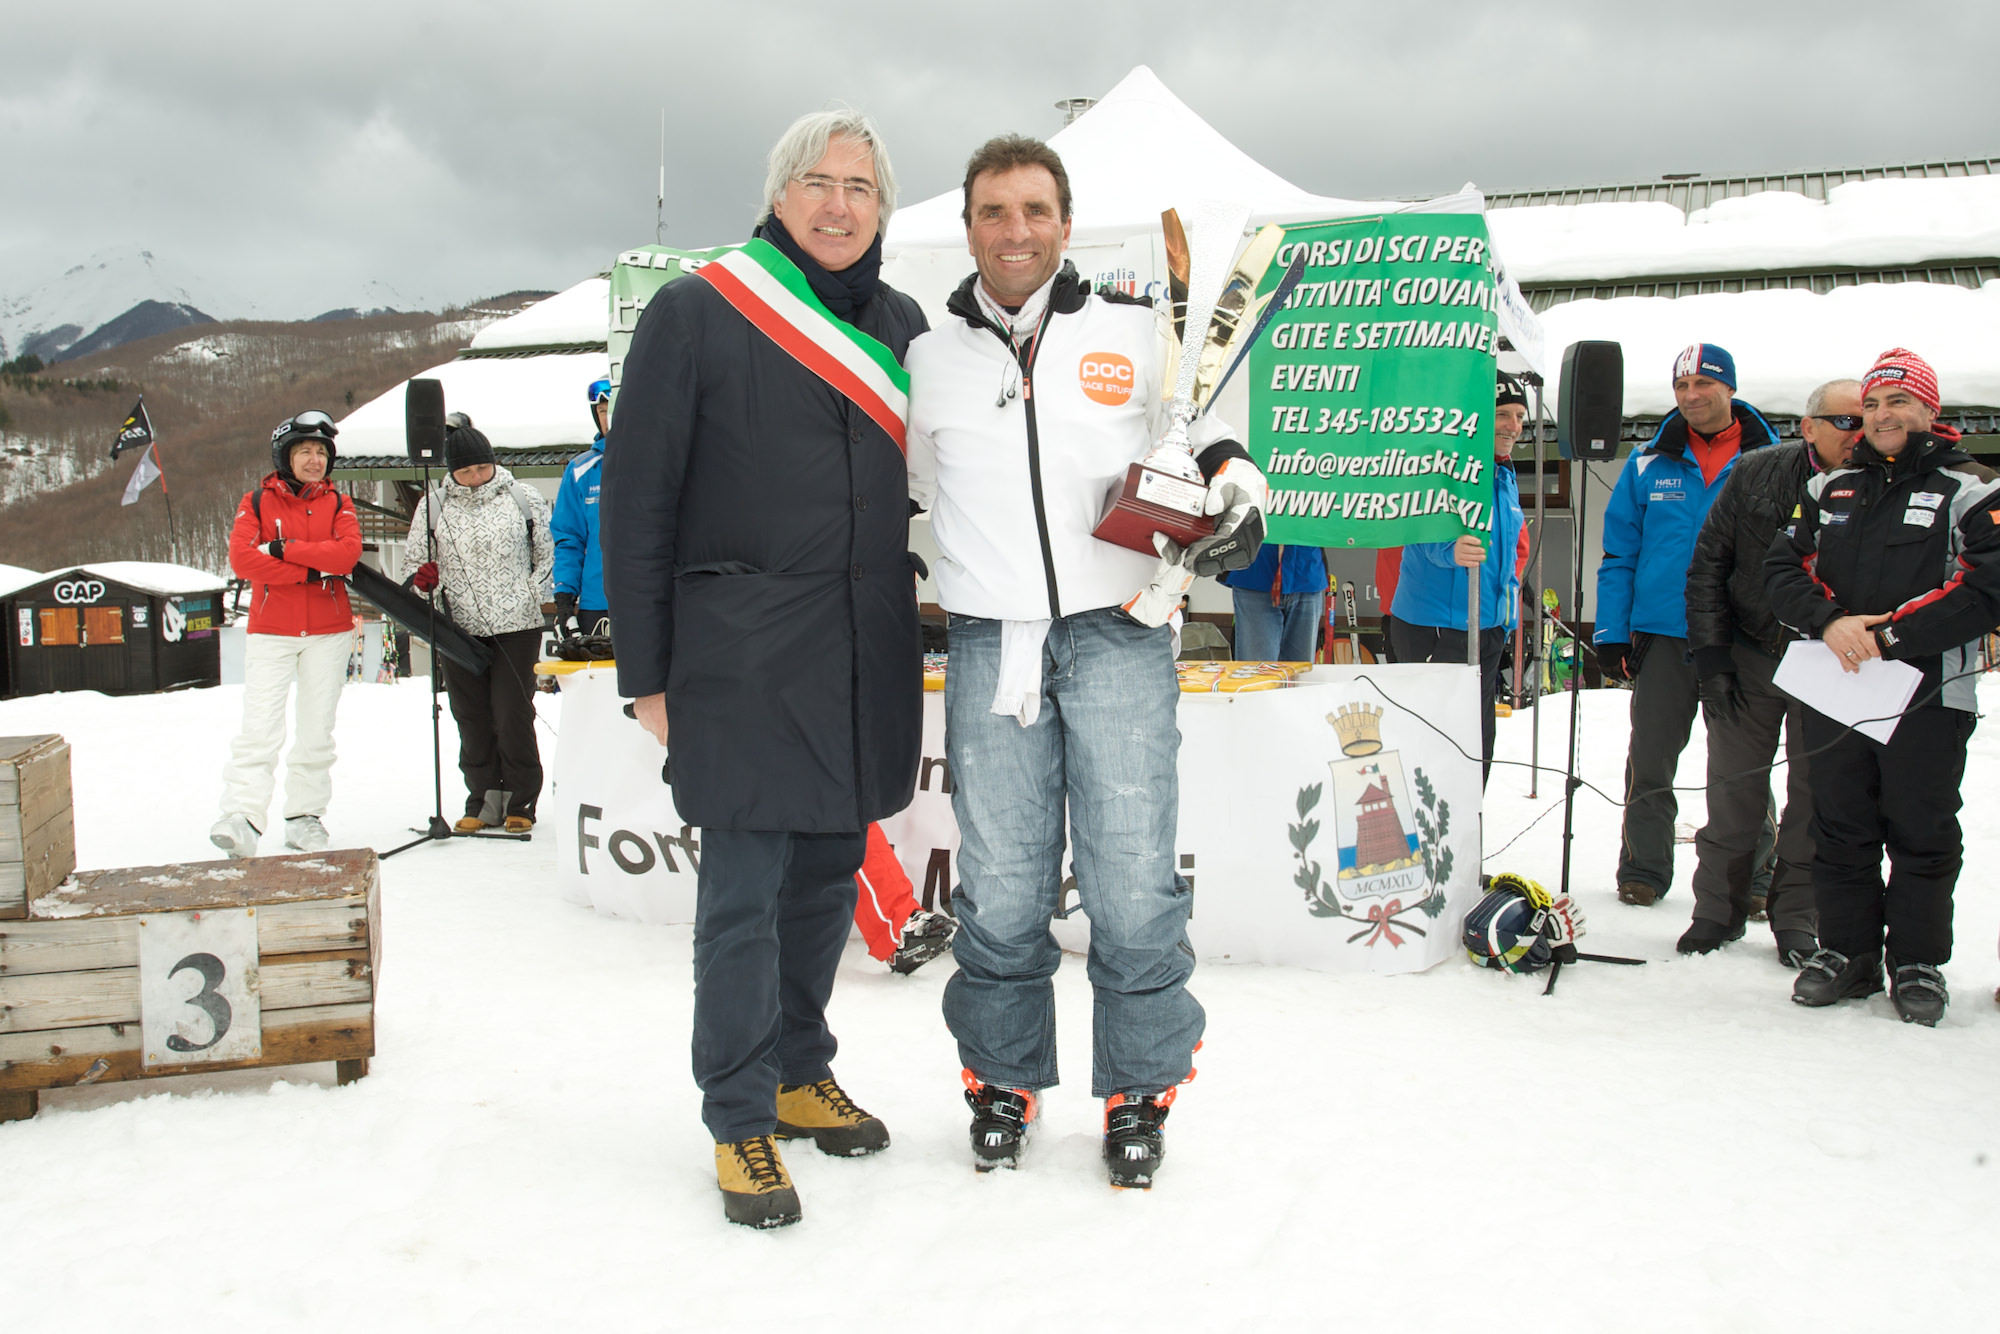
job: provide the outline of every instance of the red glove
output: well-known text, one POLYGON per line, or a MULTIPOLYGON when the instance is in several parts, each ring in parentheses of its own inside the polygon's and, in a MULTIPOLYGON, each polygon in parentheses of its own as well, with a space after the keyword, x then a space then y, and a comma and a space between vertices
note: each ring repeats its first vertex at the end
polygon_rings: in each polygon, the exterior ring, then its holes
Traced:
POLYGON ((420 592, 429 593, 436 589, 440 581, 438 566, 435 562, 425 562, 415 572, 412 578, 412 584, 420 592))

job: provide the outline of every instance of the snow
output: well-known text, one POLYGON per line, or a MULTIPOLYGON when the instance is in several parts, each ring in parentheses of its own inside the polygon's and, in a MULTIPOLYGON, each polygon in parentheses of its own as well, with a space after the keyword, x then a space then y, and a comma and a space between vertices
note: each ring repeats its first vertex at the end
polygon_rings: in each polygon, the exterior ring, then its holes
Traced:
POLYGON ((178 595, 221 591, 227 582, 226 578, 192 567, 161 562, 115 561, 90 564, 79 568, 88 572, 157 594, 178 595))
MULTIPOLYGON (((1169 1161, 1150 1194, 1110 1192, 1095 1154, 1101 1113, 1086 1094, 1090 1000, 1081 958, 1067 958, 1055 984, 1068 1074, 1020 1171, 979 1178, 969 1169, 956 1054, 938 1013, 949 960, 899 979, 850 945, 832 1003, 842 1083, 892 1127, 894 1146, 878 1159, 831 1160, 800 1144, 786 1152, 807 1211, 800 1226, 760 1236, 723 1223, 688 1063, 690 931, 620 922, 559 901, 553 882, 554 839, 421 847, 385 863, 378 1052, 368 1079, 337 1089, 327 1066, 61 1090, 35 1120, 0 1126, 0 1216, 31 1221, 36 1245, 0 1272, 8 1328, 66 1328, 83 1301, 154 1331, 352 1329, 357 1311, 388 1330, 893 1330, 975 1312, 1030 1311, 1041 1328, 1453 1330, 1497 1302, 1545 1331, 1795 1331, 1807 1309, 1828 1329, 1983 1326, 2000 1294, 1991 1255, 2000 1058, 1993 865, 2000 833, 1971 817, 1949 1015, 1935 1032, 1898 1024, 1884 998, 1813 1012, 1792 1005, 1765 927, 1713 957, 1676 958, 1694 857, 1683 847, 1673 893, 1655 910, 1619 906, 1611 891, 1617 813, 1586 789, 1577 800, 1576 877, 1594 951, 1648 958, 1642 969, 1580 963, 1544 998, 1541 983, 1453 964, 1389 978, 1203 963, 1192 984, 1210 1014, 1207 1044, 1169 1124, 1169 1161)), ((78 854, 86 867, 206 858, 215 791, 242 697, 227 687, 121 700, 79 693, 0 702, 0 735, 61 731, 73 744, 78 854)), ((432 809, 425 684, 350 686, 341 707, 331 828, 337 845, 394 846, 432 809)), ((1562 852, 1559 774, 1530 802, 1523 770, 1498 767, 1485 816, 1489 847, 1542 820, 1490 866, 1555 882, 1562 852)), ((1584 699, 1583 777, 1608 792, 1620 785, 1629 695, 1591 691, 1584 699)), ((1974 734, 1968 791, 2000 783, 2000 732, 1974 734)), ((1553 700, 1542 721, 1543 762, 1562 756, 1569 700, 1553 700)), ((1530 713, 1500 720, 1500 757, 1526 759, 1530 713)), ((543 696, 545 765, 561 722, 556 701, 543 696)), ((1680 781, 1700 782, 1698 735, 1680 781)))
POLYGON ((603 277, 590 277, 513 315, 487 325, 472 339, 471 348, 476 351, 584 343, 605 343, 608 337, 610 280, 603 277))
MULTIPOLYGON (((497 448, 586 446, 594 435, 585 389, 609 371, 608 352, 600 351, 507 358, 460 358, 415 376, 442 381, 448 410, 466 412, 497 448)), ((402 383, 360 407, 339 422, 339 447, 350 456, 406 453, 404 387, 402 383)))
POLYGON ((100 252, 22 295, 0 298, 0 353, 11 359, 29 338, 70 324, 78 330, 62 341, 65 347, 144 300, 191 305, 216 318, 249 315, 254 305, 229 295, 224 288, 190 273, 134 244, 100 252))
POLYGON ((46 575, 25 568, 0 563, 0 597, 42 580, 46 575))
POLYGON ((1896 268, 2000 254, 2000 176, 1931 179, 1886 179, 1837 185, 1823 202, 1792 192, 1770 191, 1729 199, 1689 215, 1667 203, 1604 203, 1498 209, 1487 215, 1490 230, 1516 281, 1536 283, 1838 267, 1896 268))
POLYGON ((1701 340, 1727 347, 1736 359, 1740 398, 1769 413, 1802 414, 1810 389, 1834 378, 1861 376, 1884 349, 1900 345, 1916 350, 1934 365, 1946 406, 2000 406, 2000 281, 1973 290, 1932 283, 1878 284, 1841 288, 1821 296, 1802 289, 1693 296, 1570 301, 1541 314, 1550 363, 1547 399, 1552 411, 1560 378, 1560 350, 1580 339, 1606 339, 1623 344, 1626 415, 1659 416, 1672 409, 1671 366, 1680 349, 1701 340))

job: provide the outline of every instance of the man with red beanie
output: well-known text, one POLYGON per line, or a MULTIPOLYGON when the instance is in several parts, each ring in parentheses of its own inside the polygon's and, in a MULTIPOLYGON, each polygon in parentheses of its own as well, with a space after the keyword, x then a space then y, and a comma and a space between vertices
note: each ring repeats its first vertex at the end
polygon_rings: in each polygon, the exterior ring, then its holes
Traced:
POLYGON ((245 645, 243 724, 225 767, 221 817, 211 830, 210 841, 234 859, 255 855, 273 790, 275 765, 285 740, 287 704, 296 682, 295 740, 288 758, 284 810, 286 847, 311 853, 330 846, 322 820, 331 795, 330 771, 335 758, 332 730, 353 639, 353 618, 343 577, 358 562, 362 547, 356 509, 327 484, 337 429, 325 412, 309 411, 286 419, 271 436, 273 471, 239 503, 229 543, 233 571, 250 584, 251 601, 245 645))
POLYGON ((1907 661, 1923 678, 1885 744, 1808 709, 1804 712, 1816 846, 1812 883, 1818 907, 1821 946, 1794 981, 1793 1001, 1815 1007, 1882 991, 1886 949, 1892 999, 1904 1021, 1935 1025, 1949 998, 1939 969, 1951 956, 1953 893, 1961 865, 1960 790, 1975 713, 1976 646, 2000 621, 2000 476, 1957 448, 1958 431, 1935 421, 1941 400, 1933 369, 1907 348, 1886 351, 1862 379, 1863 436, 1846 467, 1816 475, 1806 485, 1790 527, 1774 540, 1765 568, 1771 604, 1781 621, 1825 643, 1849 673, 1875 657, 1907 661), (1891 867, 1886 886, 1880 871, 1885 850, 1891 867))

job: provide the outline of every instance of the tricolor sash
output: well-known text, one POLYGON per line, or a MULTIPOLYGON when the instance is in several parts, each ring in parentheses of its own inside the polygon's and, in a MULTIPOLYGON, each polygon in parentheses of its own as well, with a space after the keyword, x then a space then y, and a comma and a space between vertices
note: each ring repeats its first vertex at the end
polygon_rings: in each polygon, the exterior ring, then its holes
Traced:
POLYGON ((830 314, 798 267, 769 242, 755 237, 741 247, 702 265, 691 274, 710 283, 736 310, 807 369, 857 405, 906 452, 909 376, 886 345, 830 314))

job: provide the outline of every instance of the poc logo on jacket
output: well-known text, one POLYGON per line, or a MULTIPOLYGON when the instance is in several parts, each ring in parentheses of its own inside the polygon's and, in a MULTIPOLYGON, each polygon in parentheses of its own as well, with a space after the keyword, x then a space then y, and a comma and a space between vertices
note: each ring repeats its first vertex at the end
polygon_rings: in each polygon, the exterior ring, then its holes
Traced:
POLYGON ((1133 362, 1123 355, 1109 352, 1094 352, 1083 356, 1079 366, 1079 381, 1084 394, 1093 401, 1110 406, 1122 406, 1130 400, 1137 382, 1133 362))

